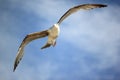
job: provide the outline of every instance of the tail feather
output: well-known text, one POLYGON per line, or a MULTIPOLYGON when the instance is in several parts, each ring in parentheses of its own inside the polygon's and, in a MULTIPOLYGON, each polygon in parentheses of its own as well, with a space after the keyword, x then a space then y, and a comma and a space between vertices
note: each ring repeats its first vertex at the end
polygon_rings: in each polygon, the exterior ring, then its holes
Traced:
POLYGON ((48 44, 44 45, 41 49, 47 48, 51 46, 51 44, 47 43, 48 44))

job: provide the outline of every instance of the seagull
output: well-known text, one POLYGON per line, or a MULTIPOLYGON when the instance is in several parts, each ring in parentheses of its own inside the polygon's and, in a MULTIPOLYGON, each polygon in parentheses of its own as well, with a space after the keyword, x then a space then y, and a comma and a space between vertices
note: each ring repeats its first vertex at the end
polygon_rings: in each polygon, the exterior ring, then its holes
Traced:
POLYGON ((78 11, 83 9, 84 10, 89 10, 94 8, 98 8, 107 7, 107 5, 101 4, 84 4, 76 6, 75 6, 71 8, 60 18, 56 24, 55 24, 50 28, 46 30, 39 32, 32 33, 27 35, 26 36, 23 40, 18 50, 16 58, 14 64, 14 66, 13 73, 21 60, 24 54, 24 49, 27 44, 32 41, 40 38, 47 37, 48 37, 47 43, 40 49, 44 49, 47 48, 51 46, 55 46, 56 44, 56 40, 60 32, 60 30, 59 26, 64 19, 65 19, 72 14, 78 11))

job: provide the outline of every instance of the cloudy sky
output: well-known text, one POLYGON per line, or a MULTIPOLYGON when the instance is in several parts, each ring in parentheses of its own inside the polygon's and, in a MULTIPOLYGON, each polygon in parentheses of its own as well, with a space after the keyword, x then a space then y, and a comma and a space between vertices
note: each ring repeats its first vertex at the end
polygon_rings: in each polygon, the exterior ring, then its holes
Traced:
POLYGON ((0 0, 0 80, 120 80, 120 24, 120 1, 116 0, 0 0), (25 54, 22 60, 17 68, 15 72, 13 72, 13 65, 16 55, 19 46, 24 37, 29 33, 40 31, 47 29, 57 22, 62 15, 70 8, 76 5, 83 4, 87 3, 98 3, 107 4, 109 7, 99 9, 95 9, 87 11, 82 10, 70 16, 66 19, 64 21, 61 25, 61 32, 57 40, 57 43, 55 47, 52 47, 42 50, 39 49, 46 43, 47 38, 39 39, 32 42, 26 46, 25 50, 25 54))

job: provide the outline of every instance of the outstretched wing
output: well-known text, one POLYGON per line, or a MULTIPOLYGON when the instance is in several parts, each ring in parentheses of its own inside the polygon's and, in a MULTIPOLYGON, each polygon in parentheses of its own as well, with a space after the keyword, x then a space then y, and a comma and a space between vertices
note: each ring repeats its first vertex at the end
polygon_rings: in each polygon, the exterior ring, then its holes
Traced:
POLYGON ((69 9, 59 20, 57 23, 59 24, 66 18, 73 13, 77 12, 78 10, 82 9, 86 10, 96 8, 107 7, 107 5, 99 4, 82 4, 84 5, 79 5, 69 9))
POLYGON ((24 48, 30 41, 40 38, 48 36, 49 32, 48 34, 48 30, 45 30, 45 31, 33 33, 32 34, 28 34, 24 39, 21 44, 18 50, 18 52, 14 63, 14 67, 13 71, 15 71, 16 68, 22 58, 24 53, 22 52, 24 52, 24 48))

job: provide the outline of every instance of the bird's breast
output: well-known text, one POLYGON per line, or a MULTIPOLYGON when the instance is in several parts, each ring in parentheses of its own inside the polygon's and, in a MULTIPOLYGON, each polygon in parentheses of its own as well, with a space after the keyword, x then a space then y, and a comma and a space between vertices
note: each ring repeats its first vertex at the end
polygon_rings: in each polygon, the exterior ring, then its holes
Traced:
POLYGON ((57 26, 55 25, 54 24, 52 28, 51 28, 49 32, 49 36, 54 37, 52 38, 57 38, 59 34, 60 30, 58 24, 57 26))

